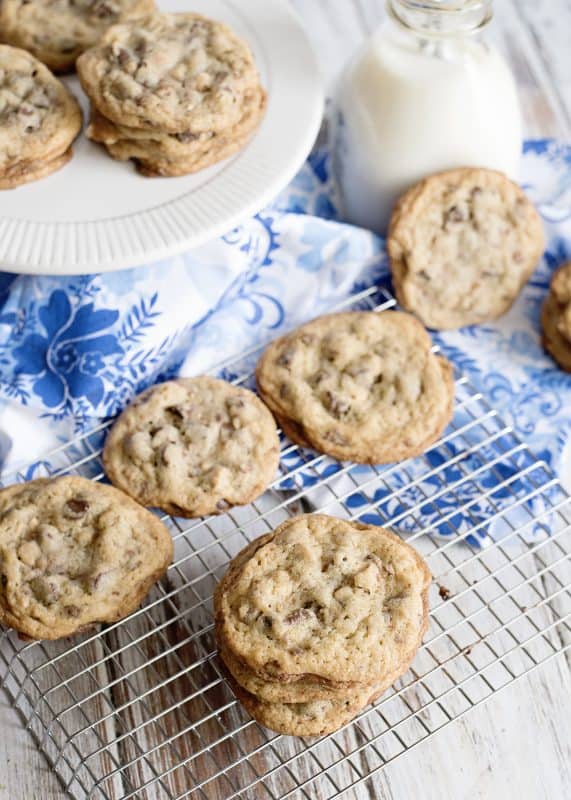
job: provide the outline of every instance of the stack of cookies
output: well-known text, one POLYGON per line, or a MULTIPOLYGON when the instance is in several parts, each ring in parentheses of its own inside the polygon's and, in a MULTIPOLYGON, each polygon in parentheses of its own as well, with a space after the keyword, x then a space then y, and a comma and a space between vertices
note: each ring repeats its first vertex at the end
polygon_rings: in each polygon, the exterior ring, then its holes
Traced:
POLYGON ((393 682, 406 671, 419 646, 427 626, 430 571, 416 551, 391 532, 376 527, 316 514, 289 519, 272 533, 259 537, 233 559, 214 596, 216 634, 220 653, 237 696, 255 720, 278 733, 313 736, 334 731, 352 719, 365 706, 384 693, 393 682))
POLYGON ((176 176, 194 172, 231 155, 242 147, 259 124, 263 115, 266 97, 249 46, 225 25, 192 13, 170 14, 154 13, 124 24, 115 25, 106 32, 96 46, 86 51, 77 61, 77 70, 83 88, 91 101, 91 122, 87 132, 90 138, 105 145, 110 155, 119 160, 135 159, 139 171, 146 175, 176 176))

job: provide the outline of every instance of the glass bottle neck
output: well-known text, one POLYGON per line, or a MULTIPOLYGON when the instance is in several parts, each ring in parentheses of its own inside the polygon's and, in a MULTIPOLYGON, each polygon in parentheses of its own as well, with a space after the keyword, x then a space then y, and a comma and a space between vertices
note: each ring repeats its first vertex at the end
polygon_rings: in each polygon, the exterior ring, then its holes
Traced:
POLYGON ((492 18, 492 0, 387 0, 387 10, 394 21, 401 27, 409 31, 428 38, 433 37, 439 39, 443 38, 474 35, 480 32, 488 25, 492 18))

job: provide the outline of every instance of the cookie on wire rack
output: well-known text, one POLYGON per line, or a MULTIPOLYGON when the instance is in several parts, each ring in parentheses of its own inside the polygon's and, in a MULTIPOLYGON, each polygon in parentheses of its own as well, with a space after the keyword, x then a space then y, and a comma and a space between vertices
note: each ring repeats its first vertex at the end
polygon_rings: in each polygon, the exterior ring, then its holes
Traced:
POLYGON ((169 532, 156 516, 147 511, 117 489, 76 476, 63 476, 52 479, 39 479, 0 490, 0 622, 33 639, 56 639, 82 632, 97 623, 119 621, 137 608, 152 586, 165 572, 172 558, 173 546, 169 532))
POLYGON ((214 594, 215 628, 220 655, 234 682, 237 695, 254 718, 273 730, 294 735, 317 735, 337 729, 388 688, 407 669, 421 642, 428 623, 428 591, 431 573, 418 553, 394 534, 382 528, 333 518, 322 514, 309 514, 287 520, 274 531, 253 541, 234 558, 214 594))
POLYGON ((432 175, 411 188, 397 203, 390 221, 387 245, 396 297, 403 308, 414 313, 428 328, 451 329, 493 320, 508 311, 537 265, 544 248, 543 224, 536 210, 521 188, 500 172, 479 168, 460 168, 432 175))
POLYGON ((157 507, 176 516, 193 517, 222 513, 234 506, 250 503, 263 492, 274 477, 278 466, 280 449, 277 429, 271 413, 252 391, 208 376, 172 380, 152 387, 141 394, 125 409, 113 426, 106 441, 103 453, 104 467, 111 482, 145 506, 157 507))
POLYGON ((322 316, 274 341, 263 353, 255 370, 260 394, 290 439, 303 446, 308 446, 337 459, 373 464, 390 463, 421 454, 435 442, 451 419, 454 390, 452 367, 446 359, 432 352, 430 337, 420 323, 409 314, 393 311, 353 311, 322 316))

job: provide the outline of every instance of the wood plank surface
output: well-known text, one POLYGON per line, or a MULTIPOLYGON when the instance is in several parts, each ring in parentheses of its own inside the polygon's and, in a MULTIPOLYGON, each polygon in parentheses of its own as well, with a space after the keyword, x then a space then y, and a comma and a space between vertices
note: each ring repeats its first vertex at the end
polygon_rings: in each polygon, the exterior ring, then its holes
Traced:
MULTIPOLYGON (((571 796, 571 673, 568 661, 560 657, 500 693, 487 705, 481 706, 398 759, 346 796, 360 799, 485 800, 556 800, 571 796)), ((542 4, 534 0, 503 0, 497 3, 497 36, 516 71, 521 90, 528 135, 569 137, 571 128, 571 60, 569 54, 569 31, 571 27, 571 0, 551 0, 542 4)), ((315 49, 330 92, 340 69, 367 34, 374 30, 384 16, 384 0, 293 0, 315 49)), ((0 695, 0 800, 51 800, 67 796, 4 695, 0 695)), ((112 693, 115 706, 124 707, 117 724, 145 725, 148 709, 136 700, 137 693, 149 690, 137 670, 141 655, 155 658, 181 636, 191 638, 192 628, 184 624, 171 640, 168 627, 138 651, 126 649, 118 666, 134 674, 129 683, 118 681, 112 693)), ((161 702, 173 705, 174 711, 164 718, 165 732, 157 726, 142 727, 149 746, 160 746, 161 736, 174 734, 177 727, 192 723, 195 710, 180 703, 185 697, 166 684, 162 694, 149 697, 152 713, 159 711, 161 702)), ((126 737, 120 746, 122 757, 132 762, 133 780, 152 775, 135 742, 126 737)), ((165 681, 197 653, 180 650, 163 662, 157 659, 155 682, 165 681)), ((179 742, 180 758, 188 758, 201 744, 200 731, 179 742)), ((246 785, 252 778, 252 770, 245 766, 231 772, 234 785, 246 785)), ((271 784, 276 798, 292 787, 285 774, 271 784)), ((105 640, 112 649, 130 644, 118 631, 105 640)), ((172 779, 179 790, 197 775, 182 771, 172 779)), ((337 769, 335 779, 340 786, 348 782, 349 767, 337 769)), ((222 745, 217 749, 214 760, 236 757, 222 745)), ((219 784, 205 790, 207 800, 221 797, 219 784)), ((164 796, 159 787, 146 791, 144 797, 153 800, 164 796)), ((322 797, 318 784, 312 784, 307 793, 310 798, 322 797)), ((121 797, 121 786, 112 782, 110 796, 121 797)), ((131 628, 134 635, 145 628, 142 619, 131 628)), ((106 714, 107 699, 99 698, 101 716, 106 714)), ((113 681, 113 666, 102 665, 109 679, 113 681)), ((364 755, 360 767, 376 766, 364 755)), ((247 796, 264 798, 270 796, 262 791, 247 796)), ((193 692, 193 678, 189 675, 187 690, 193 692)), ((307 776, 315 771, 308 761, 307 776)), ((159 749, 155 762, 160 766, 161 753, 159 749)), ((215 666, 208 666, 215 681, 215 666)), ((348 731, 347 742, 357 734, 348 731)), ((175 618, 181 609, 174 603, 175 618)), ((93 658, 102 657, 98 648, 93 658)))

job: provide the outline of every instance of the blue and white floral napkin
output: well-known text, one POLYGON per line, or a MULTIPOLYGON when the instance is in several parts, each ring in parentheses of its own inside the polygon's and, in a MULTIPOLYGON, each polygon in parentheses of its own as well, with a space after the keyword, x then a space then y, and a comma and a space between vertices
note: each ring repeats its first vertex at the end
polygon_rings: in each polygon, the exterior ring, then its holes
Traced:
MULTIPOLYGON (((33 463, 58 444, 120 410, 131 397, 150 383, 177 374, 192 374, 208 369, 225 358, 277 335, 304 319, 318 315, 354 291, 373 283, 390 286, 383 240, 366 231, 340 223, 330 169, 330 157, 326 141, 312 153, 303 169, 271 206, 222 238, 184 255, 137 269, 110 274, 71 278, 19 276, 0 272, 0 460, 5 471, 17 465, 33 463)), ((523 163, 524 186, 539 205, 549 239, 545 256, 514 308, 498 322, 437 336, 442 348, 478 385, 517 433, 557 472, 571 490, 571 377, 560 371, 540 347, 539 312, 553 268, 571 256, 571 207, 564 198, 571 183, 571 147, 548 140, 526 142, 523 163)))

